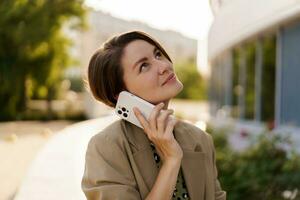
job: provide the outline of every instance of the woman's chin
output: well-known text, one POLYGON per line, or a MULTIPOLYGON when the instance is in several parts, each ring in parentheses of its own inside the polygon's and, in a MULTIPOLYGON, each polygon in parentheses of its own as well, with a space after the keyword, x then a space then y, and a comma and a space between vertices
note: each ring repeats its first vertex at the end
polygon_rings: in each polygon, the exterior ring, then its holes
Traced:
POLYGON ((185 87, 183 85, 179 80, 177 84, 177 88, 176 95, 175 96, 180 93, 183 89, 185 87))
POLYGON ((183 89, 183 85, 181 84, 182 83, 178 84, 176 88, 170 89, 168 92, 164 93, 168 96, 163 99, 165 99, 164 102, 166 101, 170 101, 170 100, 178 95, 183 89))
POLYGON ((176 84, 171 87, 167 88, 165 88, 162 90, 151 93, 156 95, 147 96, 146 98, 143 98, 147 101, 155 105, 156 105, 162 102, 168 102, 173 98, 177 96, 183 89, 183 85, 182 83, 178 81, 176 84))

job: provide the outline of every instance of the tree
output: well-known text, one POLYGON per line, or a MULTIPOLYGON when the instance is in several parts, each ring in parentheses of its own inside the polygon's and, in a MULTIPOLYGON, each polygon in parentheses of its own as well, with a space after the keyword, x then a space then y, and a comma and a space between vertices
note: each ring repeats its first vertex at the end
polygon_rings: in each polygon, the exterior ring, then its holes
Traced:
POLYGON ((67 50, 71 43, 64 35, 62 30, 68 21, 70 27, 75 29, 84 28, 84 18, 85 10, 83 6, 83 0, 2 0, 0 6, 0 67, 0 93, 1 97, 0 102, 0 120, 21 118, 26 105, 26 101, 29 97, 27 88, 29 79, 37 85, 45 85, 47 89, 47 94, 50 99, 61 78, 64 68, 68 66, 70 59, 67 50))
POLYGON ((198 100, 202 99, 202 100, 207 98, 206 89, 206 85, 197 69, 196 63, 194 59, 188 59, 184 61, 175 65, 175 67, 176 73, 180 81, 183 83, 184 87, 182 91, 176 96, 177 98, 186 99, 191 99, 198 100))

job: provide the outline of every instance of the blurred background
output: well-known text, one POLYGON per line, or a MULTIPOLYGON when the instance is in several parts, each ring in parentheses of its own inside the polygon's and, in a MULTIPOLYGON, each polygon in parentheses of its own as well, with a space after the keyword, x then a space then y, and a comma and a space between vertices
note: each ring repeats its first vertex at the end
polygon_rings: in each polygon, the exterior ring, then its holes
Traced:
POLYGON ((88 62, 92 54, 105 41, 112 36, 129 30, 140 30, 148 33, 161 42, 173 60, 175 70, 185 89, 169 103, 178 118, 189 121, 213 136, 217 153, 217 163, 221 185, 228 194, 228 199, 238 200, 243 199, 300 199, 300 91, 298 87, 300 74, 300 1, 290 0, 263 1, 255 0, 248 2, 240 0, 200 0, 174 1, 98 0, 1 0, 0 5, 0 176, 0 200, 85 199, 80 187, 80 183, 84 167, 84 158, 87 143, 91 137, 117 118, 112 109, 94 100, 84 84, 88 62))

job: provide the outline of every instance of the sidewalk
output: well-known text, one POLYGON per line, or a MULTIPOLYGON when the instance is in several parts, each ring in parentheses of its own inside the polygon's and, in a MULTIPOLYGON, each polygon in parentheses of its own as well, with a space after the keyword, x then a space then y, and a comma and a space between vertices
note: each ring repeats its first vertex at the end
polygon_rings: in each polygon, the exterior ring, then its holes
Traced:
POLYGON ((86 148, 90 138, 104 128, 110 123, 119 118, 114 115, 82 122, 72 125, 64 129, 58 134, 54 135, 39 153, 31 166, 18 191, 14 200, 48 200, 61 199, 80 200, 84 200, 85 196, 81 190, 81 180, 84 168, 84 163, 86 148))

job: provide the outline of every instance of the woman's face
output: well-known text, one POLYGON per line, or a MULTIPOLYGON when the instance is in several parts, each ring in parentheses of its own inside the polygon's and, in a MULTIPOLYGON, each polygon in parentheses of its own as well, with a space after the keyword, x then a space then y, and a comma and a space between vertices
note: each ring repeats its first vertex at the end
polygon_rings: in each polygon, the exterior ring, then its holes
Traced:
POLYGON ((121 60, 121 64, 123 68, 124 72, 123 80, 128 91, 154 104, 157 104, 161 102, 167 102, 181 91, 183 87, 182 83, 178 80, 174 71, 172 63, 166 58, 160 50, 153 45, 143 40, 137 40, 130 42, 125 48, 121 60))

